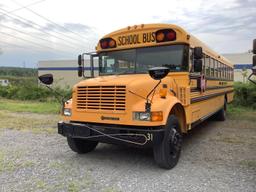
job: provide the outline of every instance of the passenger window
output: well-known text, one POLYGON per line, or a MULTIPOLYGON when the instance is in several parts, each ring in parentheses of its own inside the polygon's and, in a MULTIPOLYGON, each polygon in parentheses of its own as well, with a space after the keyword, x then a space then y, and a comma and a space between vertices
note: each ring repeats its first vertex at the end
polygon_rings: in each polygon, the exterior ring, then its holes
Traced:
POLYGON ((218 61, 216 60, 214 60, 214 67, 215 73, 215 77, 218 77, 218 61))
POLYGON ((210 57, 206 55, 205 60, 205 75, 209 77, 210 75, 210 57))

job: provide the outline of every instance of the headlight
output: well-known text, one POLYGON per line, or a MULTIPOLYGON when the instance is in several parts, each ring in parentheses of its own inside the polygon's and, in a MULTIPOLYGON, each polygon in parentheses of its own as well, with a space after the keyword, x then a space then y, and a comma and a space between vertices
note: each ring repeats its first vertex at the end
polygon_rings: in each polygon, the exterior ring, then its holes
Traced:
POLYGON ((69 108, 64 108, 63 114, 65 115, 63 116, 71 116, 72 114, 72 110, 69 108))
POLYGON ((156 111, 158 112, 150 112, 152 113, 146 112, 133 112, 133 120, 144 121, 162 121, 163 119, 163 113, 160 111, 156 111))
POLYGON ((151 119, 151 114, 147 112, 134 112, 133 114, 133 118, 134 120, 145 121, 150 121, 151 119))

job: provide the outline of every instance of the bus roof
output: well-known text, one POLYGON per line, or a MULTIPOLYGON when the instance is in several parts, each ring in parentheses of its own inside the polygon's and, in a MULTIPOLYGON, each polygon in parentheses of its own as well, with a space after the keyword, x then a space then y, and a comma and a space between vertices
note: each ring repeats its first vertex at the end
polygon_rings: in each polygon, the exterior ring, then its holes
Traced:
POLYGON ((127 49, 143 47, 156 46, 162 45, 179 44, 183 43, 185 44, 189 44, 191 48, 198 47, 202 47, 205 54, 231 67, 233 67, 230 61, 216 52, 211 49, 198 39, 179 26, 172 24, 162 24, 156 23, 158 24, 145 24, 130 26, 117 30, 108 34, 104 36, 101 40, 108 38, 111 38, 117 42, 117 46, 114 48, 106 49, 102 49, 100 45, 100 40, 98 43, 96 50, 97 52, 108 51, 120 50, 127 49), (175 41, 172 41, 160 43, 156 43, 154 35, 155 32, 162 29, 171 29, 175 31, 177 35, 175 41))

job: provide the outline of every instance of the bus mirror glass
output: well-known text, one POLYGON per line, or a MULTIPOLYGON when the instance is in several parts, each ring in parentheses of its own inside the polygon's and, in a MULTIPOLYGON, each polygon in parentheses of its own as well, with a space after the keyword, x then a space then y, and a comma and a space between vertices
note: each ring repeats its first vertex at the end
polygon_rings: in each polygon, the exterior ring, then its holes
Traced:
POLYGON ((194 50, 194 58, 197 59, 202 59, 203 58, 203 54, 202 47, 195 47, 194 50))
POLYGON ((169 68, 165 67, 153 67, 155 68, 150 68, 149 70, 149 74, 152 78, 156 80, 160 80, 167 76, 167 75, 169 72, 169 68))
POLYGON ((201 72, 202 70, 202 60, 201 59, 197 59, 195 60, 194 61, 194 72, 201 72))
POLYGON ((78 55, 78 65, 81 66, 82 64, 82 55, 78 55))
POLYGON ((53 82, 53 75, 51 74, 46 74, 42 75, 38 77, 40 81, 41 82, 46 85, 51 85, 53 82))
POLYGON ((254 55, 255 53, 256 55, 256 39, 254 39, 253 42, 253 51, 252 49, 254 55))
POLYGON ((78 69, 78 77, 82 77, 83 70, 82 66, 79 66, 78 69))

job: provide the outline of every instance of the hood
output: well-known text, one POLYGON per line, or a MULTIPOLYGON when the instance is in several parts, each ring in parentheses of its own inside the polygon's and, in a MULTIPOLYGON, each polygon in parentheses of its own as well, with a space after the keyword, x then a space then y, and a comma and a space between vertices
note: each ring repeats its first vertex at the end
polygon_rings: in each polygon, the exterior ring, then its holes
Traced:
POLYGON ((127 75, 119 75, 101 76, 81 81, 75 86, 88 86, 107 85, 127 85, 132 84, 138 82, 150 82, 152 83, 157 82, 151 78, 148 74, 129 74, 127 75))
MULTIPOLYGON (((133 92, 138 94, 142 96, 142 97, 146 97, 148 93, 152 90, 159 81, 153 79, 147 74, 130 74, 126 75, 118 75, 104 76, 88 79, 80 82, 74 87, 81 86, 106 86, 121 85, 126 86, 126 90, 129 92, 133 92)), ((163 79, 162 80, 162 84, 169 84, 170 82, 170 76, 168 76, 163 79)), ((158 89, 163 86, 160 85, 156 90, 158 90, 158 89)))

